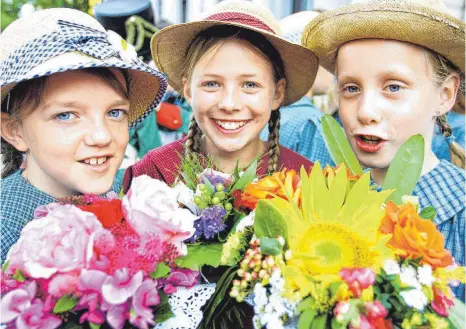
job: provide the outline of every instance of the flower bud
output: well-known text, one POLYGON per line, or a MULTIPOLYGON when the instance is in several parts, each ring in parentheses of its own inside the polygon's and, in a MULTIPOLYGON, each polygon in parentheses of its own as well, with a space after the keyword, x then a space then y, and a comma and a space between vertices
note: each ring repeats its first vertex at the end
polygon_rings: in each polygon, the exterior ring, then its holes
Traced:
POLYGON ((207 188, 205 184, 200 184, 198 185, 199 189, 199 190, 201 193, 207 191, 207 188))
POLYGON ((224 207, 226 211, 231 211, 233 207, 231 203, 227 202, 224 204, 224 207))
POLYGON ((217 197, 213 197, 211 201, 212 204, 215 205, 219 205, 220 203, 220 199, 217 197))
POLYGON ((277 239, 281 246, 284 247, 286 242, 284 238, 281 236, 280 235, 277 239))
POLYGON ((219 184, 216 184, 215 188, 217 192, 221 192, 224 191, 224 187, 221 183, 217 183, 219 184))

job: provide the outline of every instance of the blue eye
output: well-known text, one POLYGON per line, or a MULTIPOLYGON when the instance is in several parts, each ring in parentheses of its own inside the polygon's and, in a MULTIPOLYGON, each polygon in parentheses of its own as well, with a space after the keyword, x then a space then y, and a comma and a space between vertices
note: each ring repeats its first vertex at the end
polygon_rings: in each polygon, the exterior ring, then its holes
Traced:
POLYGON ((204 86, 209 88, 213 88, 218 87, 218 83, 214 81, 209 81, 205 83, 204 82, 204 86))
POLYGON ((257 86, 254 82, 246 82, 244 85, 245 88, 253 88, 257 86))
POLYGON ((126 116, 126 112, 123 110, 112 110, 108 112, 109 117, 115 118, 119 118, 124 116, 125 114, 126 116))
POLYGON ((355 93, 359 91, 359 88, 355 86, 350 86, 346 87, 346 90, 351 93, 355 93))
POLYGON ((63 121, 67 121, 71 119, 74 114, 70 112, 62 112, 64 113, 60 113, 55 116, 58 120, 63 121))
POLYGON ((400 91, 401 87, 401 86, 394 84, 389 85, 388 87, 391 93, 392 92, 396 92, 400 91))

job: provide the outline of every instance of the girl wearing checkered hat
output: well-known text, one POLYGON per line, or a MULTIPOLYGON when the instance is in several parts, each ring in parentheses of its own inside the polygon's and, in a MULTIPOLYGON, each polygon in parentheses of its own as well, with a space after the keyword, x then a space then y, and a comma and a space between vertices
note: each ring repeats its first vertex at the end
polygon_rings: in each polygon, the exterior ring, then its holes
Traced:
POLYGON ((175 180, 180 166, 180 154, 198 153, 213 156, 218 168, 224 172, 231 172, 237 163, 243 168, 260 157, 257 173, 261 175, 284 168, 299 170, 303 164, 307 169, 313 164, 300 155, 279 145, 280 107, 297 101, 311 88, 318 66, 317 58, 312 52, 299 45, 293 44, 282 38, 279 25, 268 9, 255 3, 243 1, 224 1, 213 7, 202 20, 167 27, 153 36, 151 48, 155 63, 168 77, 170 85, 183 93, 194 111, 187 138, 151 151, 138 163, 125 171, 124 189, 129 190, 132 178, 144 174, 163 180, 171 185, 175 180), (269 131, 268 142, 263 142, 258 135, 267 124, 269 131), (305 64, 313 69, 309 74, 303 75, 300 68, 305 64))
POLYGON ((163 74, 143 63, 137 57, 135 51, 116 34, 106 30, 92 17, 79 11, 68 9, 48 9, 35 13, 26 19, 19 19, 6 28, 0 36, 2 115, 1 127, 3 159, 1 205, 1 255, 3 260, 9 248, 18 238, 21 230, 27 222, 33 219, 35 207, 53 202, 58 198, 84 194, 101 194, 111 191, 119 192, 121 184, 115 181, 115 174, 122 161, 129 137, 128 129, 150 113, 157 105, 167 88, 167 80, 163 74))
MULTIPOLYGON (((421 175, 413 193, 418 196, 421 209, 432 205, 437 211, 434 221, 445 238, 445 247, 450 250, 457 263, 465 266, 465 234, 466 220, 465 197, 465 152, 455 141, 445 116, 453 107, 458 98, 464 97, 465 41, 465 23, 449 14, 447 8, 441 0, 424 1, 410 0, 369 0, 323 13, 308 25, 302 40, 303 44, 318 54, 322 65, 336 74, 339 88, 339 113, 348 139, 360 162, 371 170, 372 179, 379 185, 383 184, 388 168, 399 148, 412 135, 421 134, 425 139, 424 161, 421 175), (450 146, 452 163, 437 158, 431 148, 434 130, 437 124, 450 146)), ((465 291, 463 286, 455 289, 456 296, 464 300, 465 291)))

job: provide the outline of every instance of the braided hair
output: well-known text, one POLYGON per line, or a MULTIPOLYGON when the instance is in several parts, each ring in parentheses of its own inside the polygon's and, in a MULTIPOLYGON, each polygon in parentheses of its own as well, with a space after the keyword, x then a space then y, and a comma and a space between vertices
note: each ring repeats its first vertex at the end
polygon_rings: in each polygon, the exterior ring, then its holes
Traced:
MULTIPOLYGON (((193 40, 187 50, 185 56, 185 64, 182 70, 182 76, 190 81, 196 63, 217 44, 224 41, 235 38, 248 42, 255 52, 266 59, 271 64, 275 83, 278 83, 281 79, 285 79, 285 69, 283 61, 278 51, 264 36, 257 32, 233 26, 224 25, 211 27, 199 33, 193 40)), ((280 113, 278 109, 273 109, 269 122, 269 148, 268 152, 269 156, 268 171, 276 171, 278 168, 279 154, 280 154, 279 143, 280 113)), ((190 124, 185 145, 185 153, 193 152, 199 154, 201 146, 202 132, 193 116, 190 124)))

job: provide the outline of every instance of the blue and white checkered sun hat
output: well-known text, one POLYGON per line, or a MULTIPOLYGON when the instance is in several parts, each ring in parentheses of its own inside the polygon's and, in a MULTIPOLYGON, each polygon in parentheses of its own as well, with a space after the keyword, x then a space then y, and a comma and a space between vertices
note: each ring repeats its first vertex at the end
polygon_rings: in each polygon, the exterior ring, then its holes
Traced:
POLYGON ((36 12, 26 18, 18 19, 8 26, 0 35, 0 83, 2 100, 15 85, 20 82, 60 72, 87 68, 100 67, 127 69, 130 79, 129 95, 131 106, 129 117, 130 128, 141 121, 153 111, 161 100, 167 88, 167 77, 162 73, 139 60, 133 47, 125 42, 119 35, 112 31, 108 31, 90 15, 73 9, 55 8, 36 12))

